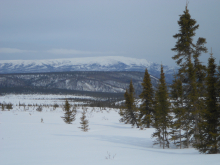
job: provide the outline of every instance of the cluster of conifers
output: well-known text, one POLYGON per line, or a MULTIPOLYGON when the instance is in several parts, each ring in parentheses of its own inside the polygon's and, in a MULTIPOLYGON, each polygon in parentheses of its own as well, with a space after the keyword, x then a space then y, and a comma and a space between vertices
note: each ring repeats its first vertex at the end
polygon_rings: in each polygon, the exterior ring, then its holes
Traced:
POLYGON ((215 65, 215 59, 211 52, 207 67, 202 64, 199 59, 202 53, 207 53, 207 49, 204 45, 206 44, 206 39, 199 37, 196 44, 193 43, 193 38, 195 35, 195 31, 199 26, 194 19, 192 19, 186 6, 184 13, 180 17, 178 23, 180 28, 179 32, 173 36, 177 41, 175 46, 172 50, 177 53, 172 57, 179 66, 178 73, 174 74, 174 79, 170 90, 168 92, 162 65, 161 66, 161 74, 156 91, 153 91, 150 76, 146 70, 142 85, 143 87, 143 91, 139 97, 142 99, 140 107, 137 104, 134 97, 134 89, 131 81, 129 88, 126 91, 124 95, 125 99, 125 104, 120 110, 121 117, 120 121, 135 126, 142 128, 140 129, 155 127, 155 132, 151 135, 156 139, 154 144, 160 144, 163 148, 168 147, 173 144, 180 148, 187 148, 191 146, 196 148, 202 153, 208 153, 212 154, 216 153, 220 153, 220 70, 220 66, 215 65))
MULTIPOLYGON (((72 124, 73 121, 75 121, 77 112, 76 107, 77 106, 73 106, 71 110, 71 106, 68 101, 67 99, 65 102, 64 108, 64 112, 65 112, 63 117, 60 118, 63 118, 64 122, 68 124, 72 124)), ((88 126, 89 121, 86 118, 86 113, 87 109, 85 107, 82 112, 82 115, 80 119, 82 121, 80 122, 81 126, 79 127, 82 131, 87 132, 89 129, 89 124, 88 126)))

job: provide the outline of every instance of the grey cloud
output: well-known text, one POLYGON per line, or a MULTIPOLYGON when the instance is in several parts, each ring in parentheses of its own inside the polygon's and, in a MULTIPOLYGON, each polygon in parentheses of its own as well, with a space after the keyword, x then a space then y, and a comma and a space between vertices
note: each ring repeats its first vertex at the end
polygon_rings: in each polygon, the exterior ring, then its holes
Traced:
POLYGON ((9 54, 14 53, 25 53, 30 52, 34 52, 36 51, 24 50, 13 48, 0 48, 0 53, 4 53, 8 54, 9 52, 9 54))
POLYGON ((104 55, 113 54, 111 55, 116 54, 125 54, 125 52, 102 52, 90 51, 86 51, 71 49, 51 49, 43 51, 41 51, 25 50, 13 48, 0 48, 0 53, 9 54, 13 54, 11 53, 15 54, 18 53, 16 54, 23 53, 47 53, 61 55, 104 55))
MULTIPOLYGON (((176 40, 172 36, 180 30, 177 23, 180 14, 182 14, 185 8, 186 0, 118 0, 94 0, 90 1, 86 0, 39 0, 35 1, 25 0, 9 0, 5 1, 0 2, 0 45, 4 48, 15 48, 19 50, 2 50, 0 60, 13 59, 32 59, 36 58, 40 59, 51 58, 65 58, 75 56, 90 56, 94 55, 103 56, 111 54, 116 55, 123 55, 128 57, 143 58, 155 62, 162 62, 169 65, 175 65, 175 61, 171 57, 176 53, 171 51, 175 44, 176 40), (7 52, 13 52, 9 56, 7 52), (35 50, 34 54, 30 51, 35 50)), ((203 37, 207 39, 207 48, 213 48, 213 52, 215 57, 220 61, 220 56, 218 57, 220 50, 218 38, 220 37, 220 23, 217 15, 220 15, 219 5, 220 7, 220 0, 194 0, 189 3, 189 11, 193 19, 197 21, 200 26, 196 33, 194 41, 195 43, 198 37, 203 37)), ((202 62, 207 63, 208 54, 201 56, 202 62)))

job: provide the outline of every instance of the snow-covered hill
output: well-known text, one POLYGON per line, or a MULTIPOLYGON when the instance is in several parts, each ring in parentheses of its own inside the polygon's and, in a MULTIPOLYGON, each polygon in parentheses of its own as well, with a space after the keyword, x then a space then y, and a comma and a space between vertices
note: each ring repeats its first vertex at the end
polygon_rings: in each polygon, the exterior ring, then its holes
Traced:
MULTIPOLYGON (((0 73, 23 73, 46 72, 51 72, 74 71, 139 71, 144 72, 147 67, 150 74, 158 78, 160 74, 160 64, 154 63, 155 62, 150 62, 145 59, 140 59, 118 56, 108 56, 106 57, 91 57, 79 58, 63 59, 41 60, 4 60, 0 61, 0 73)), ((164 65, 164 71, 166 75, 168 83, 172 78, 173 70, 174 68, 164 65)))

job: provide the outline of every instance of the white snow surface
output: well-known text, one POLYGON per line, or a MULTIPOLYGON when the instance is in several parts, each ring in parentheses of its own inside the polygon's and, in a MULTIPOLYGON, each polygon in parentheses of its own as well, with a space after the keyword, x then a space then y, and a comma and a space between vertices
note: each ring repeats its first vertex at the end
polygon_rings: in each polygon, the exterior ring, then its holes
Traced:
MULTIPOLYGON (((88 96, 66 95, 46 95, 42 94, 40 95, 22 94, 18 95, 8 94, 4 96, 0 96, 0 103, 7 103, 5 104, 11 103, 14 105, 25 104, 25 105, 32 104, 37 105, 35 104, 42 105, 51 105, 55 104, 55 103, 59 105, 63 105, 64 103, 63 99, 69 99, 67 98, 75 99, 73 98, 84 99, 95 100, 96 98, 88 96)), ((82 102, 73 102, 76 104, 85 104, 82 102)))
MULTIPOLYGON (((13 110, 9 111, 0 111, 0 165, 7 165, 66 165, 136 165, 134 164, 143 165, 198 165, 219 165, 220 159, 220 155, 207 155, 201 154, 196 150, 192 148, 186 149, 178 149, 174 148, 168 149, 162 149, 157 146, 153 146, 153 140, 150 135, 154 132, 153 128, 141 130, 119 122, 120 117, 117 109, 108 109, 100 111, 101 109, 88 107, 87 112, 87 118, 89 121, 89 126, 90 130, 87 132, 83 132, 79 129, 82 107, 78 107, 76 119, 72 124, 65 124, 62 119, 63 113, 61 107, 54 110, 50 108, 44 108, 42 112, 37 112, 33 107, 28 110, 23 110, 17 106, 13 106, 13 110), (45 121, 41 124, 41 118, 45 121)), ((19 102, 40 101, 32 98, 40 98, 52 104, 56 99, 62 96, 58 96, 34 95, 21 95, 17 96, 8 95, 4 96, 0 96, 0 102, 8 102, 15 103, 19 102)))

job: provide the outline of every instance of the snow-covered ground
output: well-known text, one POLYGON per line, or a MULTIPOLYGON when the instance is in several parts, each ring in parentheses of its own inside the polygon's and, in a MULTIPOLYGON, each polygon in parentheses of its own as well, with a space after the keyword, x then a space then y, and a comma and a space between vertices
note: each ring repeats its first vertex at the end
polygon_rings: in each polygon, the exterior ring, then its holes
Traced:
MULTIPOLYGON (((64 104, 64 101, 62 100, 69 99, 85 99, 94 100, 98 99, 93 97, 87 96, 83 96, 65 95, 43 95, 45 94, 39 95, 34 95, 28 94, 30 95, 22 94, 18 95, 8 94, 9 95, 1 96, 0 97, 0 103, 7 103, 5 104, 11 103, 14 105, 24 104, 26 105, 30 104, 35 105, 35 104, 42 105, 51 105, 55 104, 62 105, 64 104)), ((85 104, 82 102, 75 102, 74 100, 74 104, 85 104)))
MULTIPOLYGON (((192 148, 188 149, 162 149, 157 146, 153 146, 153 140, 150 135, 154 132, 153 128, 142 130, 137 129, 119 122, 120 117, 116 109, 112 109, 100 110, 100 108, 95 108, 88 107, 87 112, 87 118, 89 121, 89 132, 83 132, 79 129, 82 107, 77 107, 78 112, 75 121, 71 124, 65 124, 62 119, 63 112, 61 107, 56 109, 44 107, 42 112, 37 112, 34 107, 25 110, 14 105, 13 110, 7 111, 0 111, 0 165, 59 165, 63 164, 68 165, 103 165, 107 164, 118 165, 165 165, 198 165, 219 165, 220 159, 220 155, 207 155, 201 154, 196 150, 192 148), (43 123, 40 122, 43 118, 43 123)), ((61 101, 56 99, 63 97, 70 98, 71 96, 65 96, 27 95, 9 95, 5 96, 0 96, 0 102, 9 102, 16 104, 20 102, 27 104, 32 102, 40 104, 42 100, 47 102, 48 104, 52 104, 56 101, 61 105, 61 101)))

